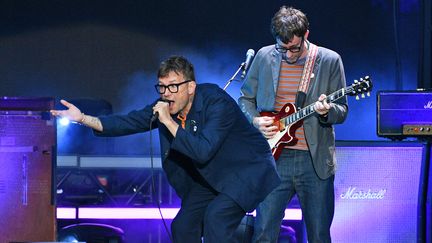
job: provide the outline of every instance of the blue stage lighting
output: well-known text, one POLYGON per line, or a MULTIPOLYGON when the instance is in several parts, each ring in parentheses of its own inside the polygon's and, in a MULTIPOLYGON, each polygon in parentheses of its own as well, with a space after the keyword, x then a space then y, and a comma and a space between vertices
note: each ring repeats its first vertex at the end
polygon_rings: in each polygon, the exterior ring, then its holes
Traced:
POLYGON ((79 240, 78 240, 76 235, 68 235, 66 236, 61 239, 63 243, 64 242, 79 242, 79 240))

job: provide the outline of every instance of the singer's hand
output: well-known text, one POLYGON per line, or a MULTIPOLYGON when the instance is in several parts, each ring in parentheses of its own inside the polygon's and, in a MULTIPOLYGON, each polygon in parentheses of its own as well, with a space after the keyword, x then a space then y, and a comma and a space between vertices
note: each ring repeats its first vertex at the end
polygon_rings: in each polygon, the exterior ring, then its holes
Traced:
POLYGON ((167 127, 167 128, 174 137, 176 137, 177 130, 179 129, 179 125, 173 120, 169 111, 169 102, 163 101, 158 101, 154 107, 153 108, 153 114, 159 113, 158 114, 158 120, 167 127))
POLYGON ((68 108, 67 110, 50 110, 50 113, 54 116, 58 117, 62 117, 66 118, 71 121, 80 122, 83 120, 83 115, 82 113, 77 107, 70 103, 64 100, 60 100, 61 104, 62 104, 68 108))
POLYGON ((266 139, 270 139, 274 137, 277 132, 277 126, 273 125, 274 121, 274 118, 272 117, 265 116, 261 117, 254 117, 253 121, 253 125, 263 134, 266 139))
POLYGON ((159 113, 158 114, 158 120, 162 123, 164 124, 172 120, 169 110, 169 102, 162 101, 158 101, 154 107, 153 108, 153 114, 159 113))

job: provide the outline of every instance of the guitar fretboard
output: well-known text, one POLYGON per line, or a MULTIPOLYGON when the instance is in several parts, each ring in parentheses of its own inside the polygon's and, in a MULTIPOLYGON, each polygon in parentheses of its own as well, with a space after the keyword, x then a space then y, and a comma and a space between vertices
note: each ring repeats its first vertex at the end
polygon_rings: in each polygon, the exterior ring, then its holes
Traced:
MULTIPOLYGON (((292 124, 305 118, 314 113, 315 113, 314 105, 316 102, 313 103, 286 117, 286 123, 288 124, 292 124)), ((343 88, 327 96, 326 100, 328 103, 333 102, 343 97, 347 94, 352 93, 354 90, 352 86, 350 86, 346 88, 343 88)))

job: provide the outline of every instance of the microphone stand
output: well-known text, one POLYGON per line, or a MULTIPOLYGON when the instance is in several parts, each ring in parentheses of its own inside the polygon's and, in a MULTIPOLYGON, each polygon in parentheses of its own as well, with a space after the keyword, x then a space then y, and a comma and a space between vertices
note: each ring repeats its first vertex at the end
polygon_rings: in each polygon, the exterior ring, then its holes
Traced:
POLYGON ((223 90, 226 90, 227 88, 238 74, 245 66, 246 64, 244 61, 239 67, 232 77, 230 78, 224 87, 223 90))

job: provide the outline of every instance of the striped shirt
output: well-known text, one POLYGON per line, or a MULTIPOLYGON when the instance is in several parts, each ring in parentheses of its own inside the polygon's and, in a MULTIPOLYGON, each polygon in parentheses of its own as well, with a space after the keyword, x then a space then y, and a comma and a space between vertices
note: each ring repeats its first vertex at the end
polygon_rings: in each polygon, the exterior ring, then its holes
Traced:
MULTIPOLYGON (((278 86, 276 94, 275 105, 275 109, 279 112, 286 103, 290 103, 295 104, 295 100, 298 89, 302 75, 304 67, 304 63, 300 64, 289 64, 282 59, 280 71, 278 86)), ((303 125, 295 131, 295 137, 299 140, 295 145, 287 146, 285 147, 290 149, 309 150, 305 138, 303 125)))

